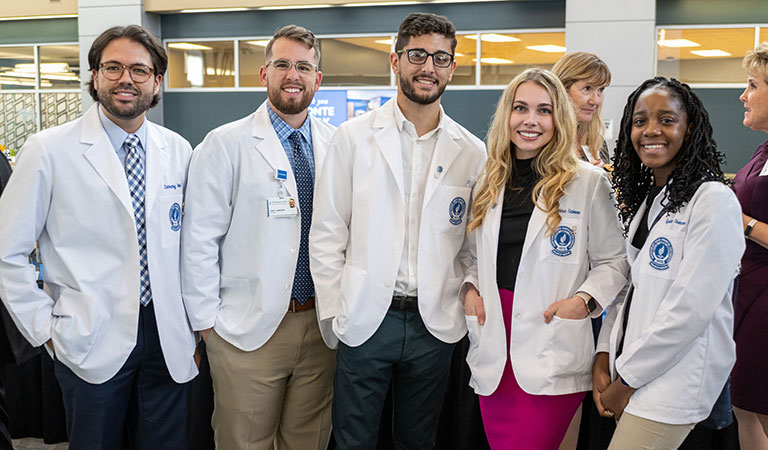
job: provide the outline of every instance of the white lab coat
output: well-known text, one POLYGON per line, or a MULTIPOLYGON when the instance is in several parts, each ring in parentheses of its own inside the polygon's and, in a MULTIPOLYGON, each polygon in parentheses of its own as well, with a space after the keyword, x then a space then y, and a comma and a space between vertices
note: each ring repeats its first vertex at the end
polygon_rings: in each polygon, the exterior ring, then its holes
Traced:
MULTIPOLYGON (((271 123, 265 101, 252 115, 212 130, 194 152, 189 172, 189 183, 185 199, 185 224, 182 241, 182 272, 184 300, 193 329, 201 330, 213 327, 222 338, 244 351, 252 351, 262 346, 275 332, 288 310, 298 256, 301 228, 300 216, 302 208, 298 196, 295 177, 283 147, 271 123), (267 199, 278 197, 278 183, 274 175, 277 169, 288 171, 284 196, 296 198, 300 213, 293 217, 267 217, 267 199)), ((310 116, 316 174, 320 173, 327 146, 335 127, 310 116)), ((325 343, 332 348, 337 343, 328 323, 320 324, 325 343)))
MULTIPOLYGON (((645 201, 637 212, 630 228, 627 245, 634 291, 622 355, 616 360, 615 355, 622 333, 624 299, 617 300, 607 311, 606 320, 599 336, 598 351, 609 352, 613 377, 617 371, 629 385, 638 389, 631 397, 625 412, 651 420, 672 424, 696 423, 706 418, 720 393, 735 361, 735 345, 732 338, 733 324, 732 290, 740 259, 745 248, 740 206, 736 197, 728 187, 718 182, 708 182, 701 185, 690 201, 674 214, 667 214, 654 226, 640 251, 631 246, 631 242, 645 210, 645 201)), ((662 191, 653 202, 648 218, 649 227, 661 209, 662 191)))
MULTIPOLYGON (((96 103, 79 119, 34 135, 24 145, 7 189, 0 202, 0 294, 22 334, 36 347, 52 338, 57 358, 81 378, 90 383, 101 383, 113 377, 123 365, 136 344, 139 313, 139 254, 133 209, 125 172, 99 118, 96 103), (34 269, 27 257, 38 239, 44 268, 45 292, 37 288, 34 269)), ((154 307, 163 354, 171 377, 178 382, 186 382, 198 374, 193 358, 195 342, 181 299, 179 263, 180 231, 169 213, 176 204, 181 206, 191 148, 186 140, 166 128, 147 122, 145 203, 148 259, 154 307)))
MULTIPOLYGON (((333 318, 333 329, 341 341, 350 346, 360 346, 377 330, 390 306, 405 241, 405 210, 402 157, 399 133, 394 114, 395 98, 380 108, 343 124, 333 136, 324 167, 318 180, 310 242, 310 263, 317 294, 318 308, 321 319, 333 318)), ((483 143, 445 115, 443 119, 443 129, 439 130, 424 194, 418 246, 418 297, 419 311, 427 329, 438 339, 450 343, 458 341, 466 334, 462 307, 457 298, 470 255, 465 231, 472 189, 482 168, 486 155, 483 143)))
POLYGON ((590 319, 568 320, 555 316, 549 324, 545 324, 543 313, 550 304, 583 291, 593 296, 599 305, 591 317, 598 317, 625 284, 628 269, 620 225, 610 185, 603 170, 579 161, 578 175, 566 186, 566 193, 559 201, 561 221, 558 227, 568 227, 573 233, 565 246, 551 240, 565 235, 548 235, 545 212, 535 207, 529 221, 516 280, 510 337, 506 334, 496 276, 498 242, 504 194, 503 188, 495 204, 487 213, 481 226, 475 232, 477 263, 468 274, 466 281, 476 286, 484 300, 486 323, 480 327, 475 316, 466 316, 470 341, 467 360, 472 373, 470 384, 479 395, 491 395, 498 387, 508 356, 511 362, 517 382, 524 391, 536 395, 555 395, 586 391, 591 388, 591 370, 594 353, 594 339, 590 319), (505 351, 507 339, 511 342, 509 354, 505 351))

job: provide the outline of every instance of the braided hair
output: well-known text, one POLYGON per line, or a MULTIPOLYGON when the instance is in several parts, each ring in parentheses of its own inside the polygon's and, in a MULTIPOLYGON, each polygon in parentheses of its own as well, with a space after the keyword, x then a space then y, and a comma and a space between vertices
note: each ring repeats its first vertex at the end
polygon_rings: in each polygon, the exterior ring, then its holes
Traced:
POLYGON ((651 169, 643 165, 631 141, 631 134, 635 105, 640 95, 648 89, 665 89, 680 100, 687 114, 688 130, 683 143, 676 157, 676 165, 667 180, 665 193, 662 202, 669 212, 676 212, 690 200, 701 184, 707 181, 716 181, 728 184, 720 165, 725 162, 725 157, 717 148, 708 114, 701 101, 692 91, 688 85, 673 78, 655 77, 644 82, 630 95, 624 109, 617 145, 613 160, 614 165, 613 180, 625 233, 638 209, 647 196, 653 180, 653 173, 651 169))

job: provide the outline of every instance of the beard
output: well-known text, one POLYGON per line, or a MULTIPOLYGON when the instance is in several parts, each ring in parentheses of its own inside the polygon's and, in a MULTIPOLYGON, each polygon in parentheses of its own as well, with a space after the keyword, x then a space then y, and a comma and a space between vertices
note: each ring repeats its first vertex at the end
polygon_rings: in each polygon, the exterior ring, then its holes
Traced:
POLYGON ((301 98, 291 99, 284 99, 282 96, 282 85, 275 87, 268 87, 268 96, 271 106, 272 106, 283 114, 290 115, 298 114, 306 110, 311 103, 314 93, 311 89, 307 89, 304 85, 301 98))
POLYGON ((428 105, 433 103, 438 100, 446 89, 447 84, 441 84, 439 79, 435 77, 430 77, 434 80, 437 87, 437 91, 433 93, 419 94, 414 87, 413 79, 417 77, 408 78, 404 77, 402 73, 399 76, 399 85, 403 94, 410 100, 417 104, 424 105, 428 105))
POLYGON ((135 87, 130 85, 120 85, 111 89, 97 89, 99 101, 108 112, 117 118, 127 120, 133 119, 144 113, 150 108, 154 95, 151 93, 143 93, 135 87), (135 100, 131 106, 116 102, 113 98, 112 94, 118 90, 131 90, 137 94, 135 100))

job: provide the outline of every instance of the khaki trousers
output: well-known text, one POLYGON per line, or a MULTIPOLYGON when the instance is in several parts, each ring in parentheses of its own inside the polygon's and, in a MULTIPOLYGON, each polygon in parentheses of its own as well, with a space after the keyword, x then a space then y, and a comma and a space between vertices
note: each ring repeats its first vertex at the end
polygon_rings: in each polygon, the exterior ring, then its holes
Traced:
POLYGON ((624 413, 619 421, 608 450, 677 450, 687 436, 694 427, 696 423, 677 425, 667 424, 646 419, 626 413, 624 413))
POLYGON ((332 388, 335 365, 335 350, 328 349, 322 340, 314 309, 301 312, 288 312, 272 337, 262 347, 250 352, 242 351, 226 341, 213 330, 208 337, 207 348, 214 393, 214 411, 212 419, 216 448, 224 450, 269 450, 275 448, 279 450, 326 450, 330 436, 332 388))

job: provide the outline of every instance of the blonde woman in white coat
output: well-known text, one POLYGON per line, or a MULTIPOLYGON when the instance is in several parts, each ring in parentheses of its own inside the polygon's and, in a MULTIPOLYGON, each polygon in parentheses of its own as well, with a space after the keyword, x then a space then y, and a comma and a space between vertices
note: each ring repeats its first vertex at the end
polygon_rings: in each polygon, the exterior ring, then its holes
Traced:
POLYGON ((598 316, 626 282, 627 267, 620 227, 610 186, 603 170, 578 160, 572 150, 576 123, 565 88, 550 71, 531 68, 515 78, 505 89, 496 111, 488 139, 489 155, 482 183, 474 199, 474 217, 468 228, 475 236, 477 262, 469 272, 464 287, 465 309, 471 343, 467 359, 472 372, 470 384, 480 396, 481 413, 491 448, 557 449, 577 408, 591 386, 590 367, 595 353, 590 318, 598 316))
POLYGON ((648 450, 677 449, 694 426, 708 416, 726 381, 735 360, 731 295, 740 259, 745 247, 740 207, 736 196, 726 184, 720 165, 723 157, 717 150, 707 112, 690 88, 676 80, 657 77, 645 82, 631 94, 624 111, 616 152, 614 180, 628 237, 627 252, 631 267, 631 286, 627 296, 610 306, 599 338, 593 378, 595 403, 603 417, 616 417, 619 423, 608 450, 648 450))

